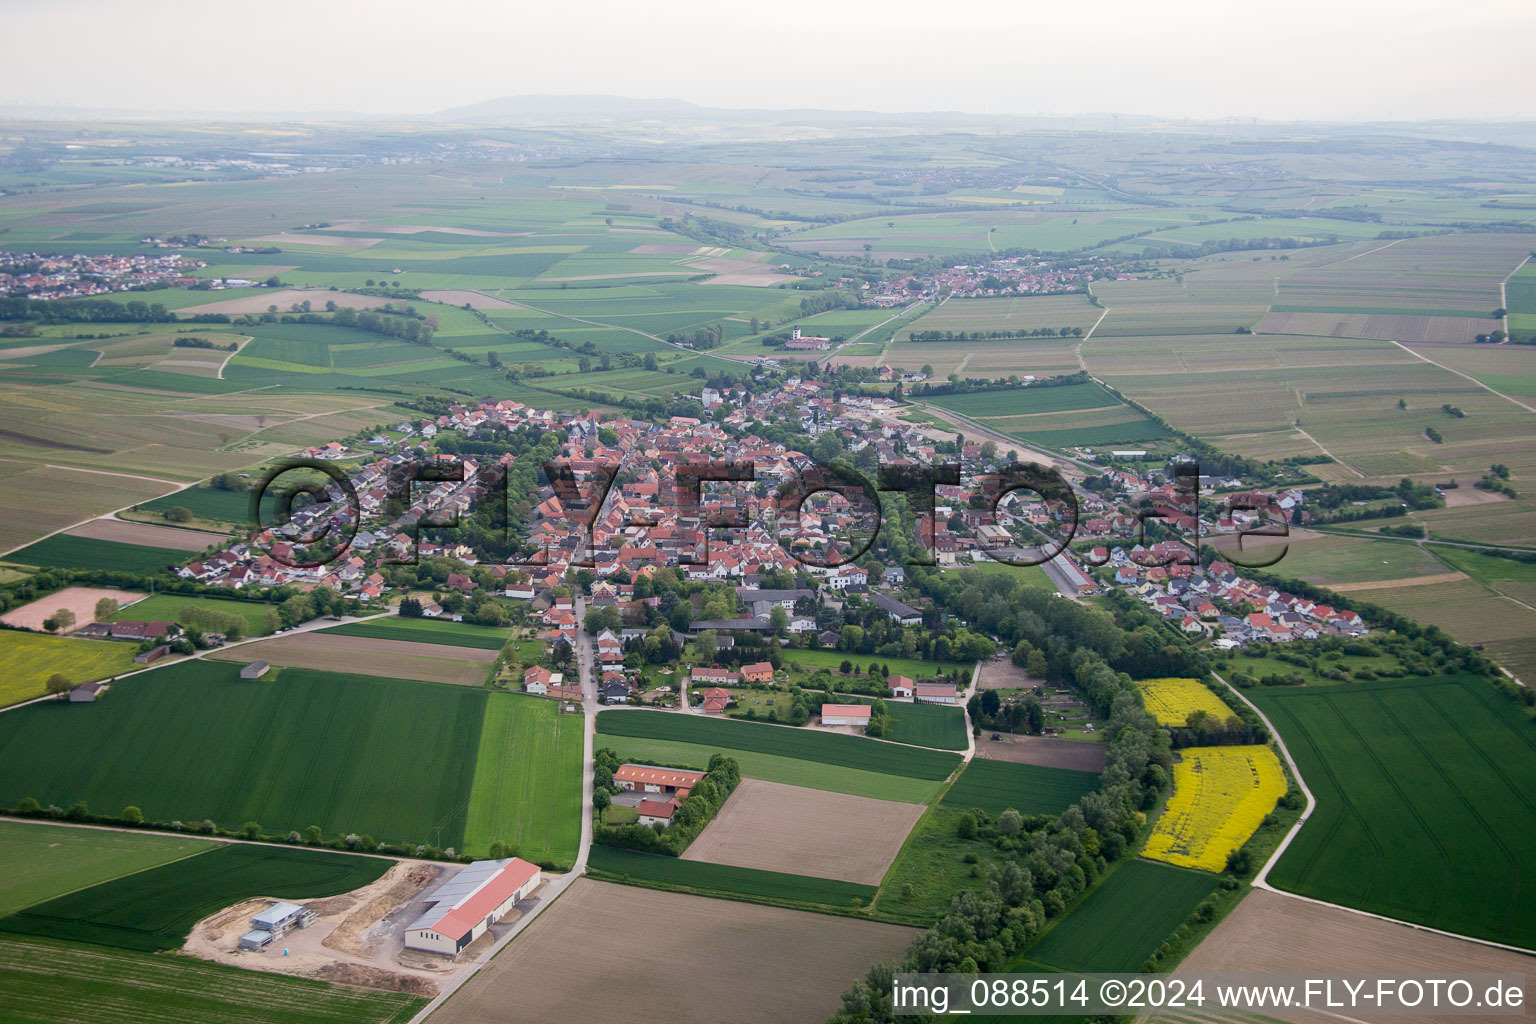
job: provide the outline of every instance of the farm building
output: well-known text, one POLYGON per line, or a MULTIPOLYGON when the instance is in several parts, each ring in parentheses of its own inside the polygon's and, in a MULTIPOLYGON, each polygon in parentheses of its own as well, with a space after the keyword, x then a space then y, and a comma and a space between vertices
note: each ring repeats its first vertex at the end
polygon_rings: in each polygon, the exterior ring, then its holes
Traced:
POLYGON ((915 698, 917 702, 954 705, 958 703, 959 698, 954 686, 947 684, 920 684, 915 685, 915 698))
POLYGON ((169 655, 172 649, 168 644, 162 644, 134 656, 134 663, 141 665, 149 665, 169 655))
POLYGON ((69 701, 74 703, 93 702, 109 689, 110 684, 105 682, 86 682, 73 687, 69 692, 69 701))
POLYGON ((425 898, 426 910, 405 931, 405 946, 414 949, 456 955, 514 908, 515 904, 532 893, 540 885, 541 873, 539 866, 514 858, 473 862, 442 884, 425 898))
POLYGON ((623 764, 614 773, 614 783, 623 790, 674 795, 681 799, 685 799, 693 787, 705 778, 707 773, 680 769, 663 768, 634 764, 623 764))
POLYGON ((161 621, 147 622, 125 621, 112 622, 110 632, 112 639, 127 639, 131 640, 160 639, 179 634, 181 629, 174 623, 161 621))
POLYGON ((241 668, 239 675, 242 680, 251 680, 258 679, 265 675, 269 669, 269 664, 263 661, 254 661, 241 668))
POLYGON ((239 944, 242 950, 259 951, 275 940, 295 929, 307 927, 315 921, 317 915, 305 906, 287 902, 279 902, 250 919, 252 930, 241 937, 239 944))
POLYGON ((874 603, 894 621, 903 626, 920 624, 922 620, 922 612, 902 602, 896 600, 886 595, 877 593, 874 597, 874 603))
POLYGON ((909 677, 898 675, 891 675, 888 679, 888 684, 893 698, 912 699, 915 693, 913 680, 909 677))
POLYGON ((674 798, 665 801, 651 800, 642 800, 636 807, 638 824, 648 826, 660 825, 665 827, 670 825, 678 806, 678 801, 674 798))
POLYGON ((863 728, 868 726, 872 709, 870 705, 843 705, 827 704, 822 706, 821 713, 822 724, 828 726, 852 726, 863 728))

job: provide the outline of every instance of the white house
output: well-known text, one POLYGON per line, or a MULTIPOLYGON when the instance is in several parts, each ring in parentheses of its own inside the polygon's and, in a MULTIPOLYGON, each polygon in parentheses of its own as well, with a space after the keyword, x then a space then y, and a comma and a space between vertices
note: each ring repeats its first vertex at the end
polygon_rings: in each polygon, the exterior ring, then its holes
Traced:
POLYGON ((461 951, 536 889, 542 880, 539 866, 517 858, 477 861, 464 868, 427 896, 425 912, 406 929, 404 944, 408 947, 452 956, 461 951))

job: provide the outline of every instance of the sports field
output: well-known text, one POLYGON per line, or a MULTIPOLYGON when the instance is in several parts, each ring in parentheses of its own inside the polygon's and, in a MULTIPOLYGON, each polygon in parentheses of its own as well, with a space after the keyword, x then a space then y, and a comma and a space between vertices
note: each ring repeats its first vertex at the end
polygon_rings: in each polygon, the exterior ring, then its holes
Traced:
POLYGON ((192 661, 143 674, 92 704, 42 703, 0 715, 0 761, 11 766, 0 780, 0 802, 12 806, 26 796, 65 807, 83 799, 95 811, 114 814, 128 804, 139 806, 148 820, 199 822, 207 818, 228 829, 254 820, 273 833, 319 825, 327 835, 368 834, 380 841, 437 843, 460 846, 488 692, 480 689, 289 668, 261 681, 240 681, 238 664, 192 661), (91 757, 61 759, 53 755, 59 750, 91 751, 91 757), (412 749, 434 752, 431 757, 408 759, 412 749))
POLYGON ((1100 781, 1096 773, 1031 764, 977 758, 970 762, 941 800, 943 805, 958 808, 977 808, 995 816, 1009 807, 1023 814, 1056 814, 1064 811, 1084 795, 1097 789, 1100 781))
POLYGON ((905 777, 935 781, 945 779, 961 761, 957 755, 883 743, 863 738, 776 726, 709 719, 697 716, 639 711, 607 711, 597 715, 598 735, 660 739, 712 746, 718 749, 756 752, 905 777))
POLYGON ((1137 860, 1123 863, 1016 959, 1022 964, 1037 964, 1064 971, 1131 972, 1139 970, 1146 959, 1219 883, 1212 875, 1137 860))
POLYGON ((126 832, 13 821, 0 821, 0 862, 7 866, 0 878, 0 916, 117 877, 211 850, 210 841, 177 835, 137 834, 126 832))
POLYGON ((0 634, 0 707, 45 695, 47 678, 59 672, 74 683, 96 680, 136 669, 133 659, 138 649, 133 644, 51 636, 4 629, 0 634))
POLYGON ((1250 695, 1275 723, 1319 805, 1269 876, 1270 883, 1289 891, 1447 930, 1527 947, 1536 947, 1536 891, 1528 884, 1529 852, 1536 844, 1536 741, 1527 718, 1486 680, 1462 675, 1284 691, 1255 688, 1250 695))
POLYGON ((405 1024, 427 1001, 418 997, 333 984, 274 973, 249 971, 187 957, 175 957, 5 934, 0 937, 0 988, 6 995, 3 1015, 7 1021, 59 1024, 142 1024, 146 1021, 196 1021, 200 1024, 246 1024, 257 1019, 269 1024, 405 1024))
POLYGON ((486 855, 491 842, 500 841, 516 846, 522 859, 565 866, 574 863, 580 838, 582 777, 582 716, 560 714, 558 701, 516 694, 491 694, 486 702, 465 829, 464 850, 472 855, 486 855))
POLYGON ((875 899, 876 886, 832 879, 647 854, 608 846, 592 846, 588 865, 596 871, 615 876, 620 880, 658 883, 707 895, 717 893, 776 901, 790 901, 842 908, 867 906, 875 899))
POLYGON ((430 619, 404 619, 396 617, 385 617, 362 622, 349 623, 319 631, 331 635, 387 639, 489 650, 500 650, 507 642, 508 634, 505 629, 430 619))
POLYGON ((393 862, 387 859, 279 846, 209 843, 207 852, 111 880, 38 904, 0 920, 1 931, 149 952, 178 948, 198 919, 257 895, 300 901, 348 892, 377 880, 393 862))

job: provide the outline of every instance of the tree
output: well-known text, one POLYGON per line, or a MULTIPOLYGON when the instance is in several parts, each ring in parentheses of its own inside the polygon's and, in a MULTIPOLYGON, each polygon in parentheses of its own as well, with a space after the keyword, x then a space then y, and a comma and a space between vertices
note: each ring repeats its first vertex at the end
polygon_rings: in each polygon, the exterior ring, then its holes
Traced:
POLYGON ((76 616, 72 611, 66 608, 60 608, 54 613, 53 618, 57 624, 57 628, 62 632, 67 632, 76 624, 76 616))
POLYGON ((54 673, 46 681, 46 692, 51 695, 58 695, 66 693, 73 687, 72 681, 62 673, 54 673))
POLYGON ((323 832, 320 826, 316 825, 310 825, 305 831, 305 842, 309 845, 319 845, 323 836, 323 832))
POLYGON ((138 807, 134 805, 127 805, 122 811, 119 818, 124 822, 131 825, 139 825, 144 823, 144 816, 142 810, 138 807))
POLYGON ((978 823, 974 812, 967 811, 961 814, 957 822, 957 835, 963 839, 975 839, 978 832, 978 823))
POLYGON ((119 603, 115 598, 103 597, 95 605, 94 617, 96 621, 105 621, 115 616, 119 609, 119 603))
POLYGON ((594 809, 599 813, 605 811, 611 803, 611 797, 606 789, 595 789, 593 795, 593 801, 594 809))
POLYGON ((1010 837, 1018 834, 1022 828, 1022 817, 1019 811, 1012 808, 1007 808, 999 815, 996 825, 997 832, 1001 835, 1010 837))
POLYGON ((776 604, 771 610, 769 615, 770 625, 776 635, 783 636, 788 629, 789 621, 788 616, 782 606, 776 604))
POLYGON ((255 821, 246 821, 242 827, 242 832, 247 839, 252 840, 259 838, 261 831, 261 827, 259 823, 255 821))

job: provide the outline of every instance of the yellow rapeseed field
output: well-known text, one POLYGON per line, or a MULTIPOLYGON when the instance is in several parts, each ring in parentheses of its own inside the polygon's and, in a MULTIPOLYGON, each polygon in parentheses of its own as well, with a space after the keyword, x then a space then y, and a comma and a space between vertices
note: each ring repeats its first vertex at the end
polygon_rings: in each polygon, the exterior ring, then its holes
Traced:
POLYGON ((1287 784, 1278 758, 1267 745, 1192 747, 1178 751, 1183 760, 1174 766, 1174 790, 1143 852, 1146 857, 1180 866, 1218 872, 1224 869, 1229 855, 1243 845, 1286 792, 1287 784))
POLYGON ((1190 713, 1202 710, 1223 721, 1234 714, 1211 690, 1193 678, 1162 678, 1138 681, 1136 685, 1143 691, 1146 709, 1163 725, 1184 725, 1190 713))

